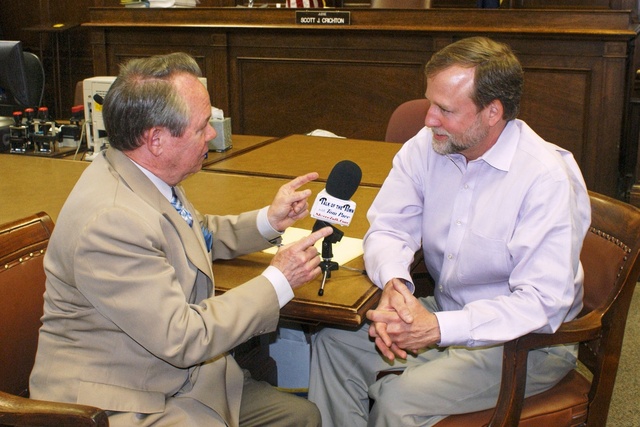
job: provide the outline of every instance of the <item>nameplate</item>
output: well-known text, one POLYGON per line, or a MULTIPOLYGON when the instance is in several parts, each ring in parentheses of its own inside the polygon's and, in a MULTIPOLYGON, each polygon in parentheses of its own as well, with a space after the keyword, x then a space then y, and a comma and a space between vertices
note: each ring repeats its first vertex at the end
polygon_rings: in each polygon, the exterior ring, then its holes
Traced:
POLYGON ((350 11, 310 11, 306 10, 304 11, 296 11, 296 23, 302 25, 350 25, 350 11))

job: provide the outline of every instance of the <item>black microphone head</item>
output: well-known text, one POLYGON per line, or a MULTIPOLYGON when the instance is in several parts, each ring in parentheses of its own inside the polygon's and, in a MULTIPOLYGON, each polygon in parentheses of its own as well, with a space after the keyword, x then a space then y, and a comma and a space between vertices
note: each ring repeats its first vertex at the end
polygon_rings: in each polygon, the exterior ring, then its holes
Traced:
POLYGON ((362 172, 359 166, 355 163, 349 160, 344 160, 337 163, 331 171, 327 179, 326 186, 326 192, 332 196, 344 200, 349 200, 356 190, 360 183, 362 176, 362 172))

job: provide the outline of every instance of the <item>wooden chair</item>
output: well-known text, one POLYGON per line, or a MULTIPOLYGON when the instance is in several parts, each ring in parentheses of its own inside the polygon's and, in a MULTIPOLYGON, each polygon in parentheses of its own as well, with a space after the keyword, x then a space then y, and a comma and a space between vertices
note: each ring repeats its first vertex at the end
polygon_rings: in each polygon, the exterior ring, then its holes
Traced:
POLYGON ((628 311, 635 286, 640 274, 640 210, 630 205, 590 191, 592 210, 592 223, 585 240, 581 254, 581 258, 585 272, 584 295, 584 307, 577 319, 565 323, 553 334, 529 334, 504 344, 502 383, 496 408, 474 413, 450 416, 438 423, 436 427, 475 427, 479 426, 504 427, 538 427, 542 426, 565 427, 605 427, 619 361, 628 311), (572 371, 554 387, 543 393, 523 399, 526 377, 527 358, 529 350, 550 345, 579 342, 579 359, 592 375, 591 381, 577 370, 572 371))
POLYGON ((394 142, 403 143, 415 135, 421 129, 425 126, 425 118, 430 104, 427 99, 423 98, 408 101, 398 106, 394 111, 388 121, 385 138, 385 142, 394 142))
POLYGON ((28 383, 36 352, 40 319, 43 313, 43 295, 45 287, 45 276, 43 266, 43 258, 54 224, 47 214, 41 212, 37 214, 0 226, 0 308, 0 426, 88 426, 105 427, 109 425, 106 413, 100 409, 82 405, 34 400, 28 398, 28 383))

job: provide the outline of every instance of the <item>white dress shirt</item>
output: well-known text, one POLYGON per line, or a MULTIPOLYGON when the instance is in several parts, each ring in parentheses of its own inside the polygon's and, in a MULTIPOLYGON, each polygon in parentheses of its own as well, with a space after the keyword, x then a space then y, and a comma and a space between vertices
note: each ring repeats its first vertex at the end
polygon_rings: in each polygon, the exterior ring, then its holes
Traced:
POLYGON ((393 278, 405 279, 411 288, 409 269, 414 254, 422 244, 426 266, 436 283, 435 298, 440 309, 436 314, 441 332, 441 345, 483 346, 504 342, 532 331, 553 333, 563 321, 574 318, 581 310, 583 273, 579 258, 583 240, 590 223, 590 203, 582 175, 571 153, 542 139, 524 121, 516 120, 508 123, 495 145, 478 159, 469 162, 460 154, 444 156, 432 151, 432 130, 425 128, 403 146, 394 159, 392 169, 368 213, 371 226, 364 239, 365 268, 373 282, 382 287, 393 278))

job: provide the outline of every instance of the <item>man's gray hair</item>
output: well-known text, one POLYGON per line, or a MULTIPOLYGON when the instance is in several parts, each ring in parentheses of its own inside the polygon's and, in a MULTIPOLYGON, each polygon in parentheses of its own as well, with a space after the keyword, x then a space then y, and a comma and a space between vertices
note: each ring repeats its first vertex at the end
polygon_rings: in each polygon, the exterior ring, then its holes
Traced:
POLYGON ((167 128, 174 137, 182 136, 189 122, 190 112, 186 103, 178 93, 172 80, 177 74, 187 73, 197 77, 201 77, 201 71, 195 60, 187 54, 181 52, 150 57, 133 59, 121 66, 120 73, 106 94, 103 107, 103 118, 110 146, 122 151, 132 150, 141 145, 141 139, 145 131, 157 126, 167 128))

